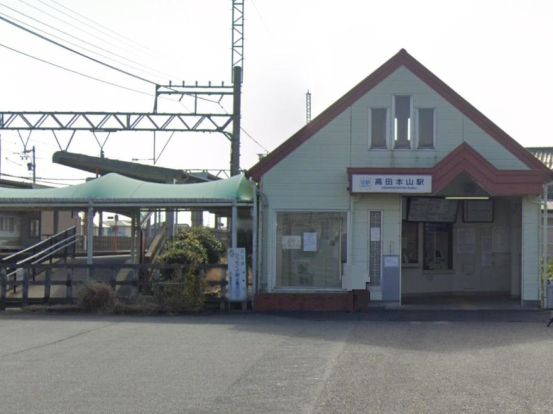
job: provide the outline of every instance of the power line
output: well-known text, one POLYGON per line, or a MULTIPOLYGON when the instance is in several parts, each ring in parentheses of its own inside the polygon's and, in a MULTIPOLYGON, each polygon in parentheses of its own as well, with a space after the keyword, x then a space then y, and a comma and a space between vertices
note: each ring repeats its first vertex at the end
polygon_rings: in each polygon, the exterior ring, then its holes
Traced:
MULTIPOLYGON (((41 24, 66 35, 88 45, 123 59, 134 64, 139 65, 138 69, 145 68, 149 70, 145 71, 152 74, 156 73, 164 76, 165 77, 171 77, 171 76, 154 68, 148 66, 134 60, 121 55, 121 54, 116 53, 88 41, 52 26, 22 12, 0 3, 3 6, 13 11, 41 24)), ((69 22, 43 10, 23 0, 18 0, 21 2, 29 7, 30 7, 57 20, 101 41, 101 42, 105 42, 111 45, 116 46, 112 43, 100 38, 94 34, 79 27, 69 22)), ((104 55, 102 56, 115 61, 117 61, 104 55)), ((137 67, 133 65, 127 65, 136 69, 137 67)), ((125 63, 121 62, 117 62, 120 63, 125 63)))
MULTIPOLYGON (((9 18, 18 23, 42 33, 65 42, 69 44, 108 59, 115 62, 122 64, 125 66, 131 67, 135 65, 129 65, 123 62, 117 60, 98 52, 77 44, 61 37, 38 28, 37 27, 1 12, 0 11, 0 15, 9 18)), ((16 10, 9 8, 12 10, 30 19, 35 20, 42 24, 66 35, 74 38, 84 43, 91 44, 94 48, 96 46, 88 42, 75 37, 70 34, 56 28, 24 14, 16 10)), ((8 7, 0 3, 1 6, 8 7)))
MULTIPOLYGON (((153 95, 149 93, 108 81, 65 67, 35 56, 29 54, 11 47, 0 43, 0 47, 1 47, 41 62, 55 67, 90 79, 133 92, 138 93, 152 97, 153 95)), ((0 15, 0 19, 2 18, 0 15)))
POLYGON ((241 126, 241 131, 245 133, 249 138, 261 148, 265 151, 268 152, 270 151, 264 146, 250 134, 242 127, 241 126))
MULTIPOLYGON (((73 42, 64 38, 48 32, 12 16, 0 12, 1 15, 28 28, 30 28, 42 33, 47 36, 56 39, 91 53, 93 53, 104 58, 134 69, 143 70, 139 67, 122 62, 109 56, 73 42)), ((0 3, 0 5, 25 17, 28 19, 33 20, 41 24, 65 35, 75 39, 82 43, 88 44, 97 49, 103 50, 116 56, 120 56, 105 49, 97 46, 92 43, 74 36, 73 35, 41 21, 20 11, 0 3)), ((121 56, 124 60, 129 60, 122 56, 121 56)), ((151 73, 151 71, 147 70, 145 72, 151 73)))
POLYGON ((104 66, 134 78, 153 85, 157 85, 157 83, 155 82, 112 65, 90 56, 60 43, 23 26, 3 16, 0 16, 0 20, 42 39, 46 41, 64 49, 96 63, 104 66))
MULTIPOLYGON (((123 35, 100 23, 99 23, 92 19, 78 12, 55 0, 48 0, 53 3, 56 4, 64 9, 69 11, 75 15, 80 17, 82 19, 72 18, 82 22, 90 27, 93 27, 82 20, 88 21, 101 28, 117 36, 123 40, 128 44, 133 44, 137 46, 150 54, 157 55, 150 50, 139 43, 134 41, 134 40, 123 35)), ((39 0, 43 3, 45 1, 39 0)))

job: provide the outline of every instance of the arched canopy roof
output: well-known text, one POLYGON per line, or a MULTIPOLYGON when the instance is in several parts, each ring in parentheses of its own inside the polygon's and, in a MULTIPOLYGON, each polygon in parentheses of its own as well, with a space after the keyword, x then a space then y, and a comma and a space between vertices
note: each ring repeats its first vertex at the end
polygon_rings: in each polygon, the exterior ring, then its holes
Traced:
POLYGON ((164 184, 148 182, 126 177, 115 173, 111 173, 101 177, 82 184, 58 188, 36 189, 22 189, 0 188, 0 207, 58 207, 62 208, 95 207, 126 207, 137 208, 160 207, 210 207, 240 205, 252 205, 254 193, 254 184, 241 174, 228 179, 196 184, 164 184))

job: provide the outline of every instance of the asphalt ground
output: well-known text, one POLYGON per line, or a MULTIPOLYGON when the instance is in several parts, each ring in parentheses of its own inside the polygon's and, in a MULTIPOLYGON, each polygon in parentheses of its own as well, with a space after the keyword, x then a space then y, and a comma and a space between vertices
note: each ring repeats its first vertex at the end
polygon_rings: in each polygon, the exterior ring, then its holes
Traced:
POLYGON ((452 413, 527 413, 551 413, 553 405, 553 328, 545 327, 550 313, 530 311, 375 311, 363 314, 317 313, 264 314, 234 313, 190 316, 126 317, 83 315, 42 315, 8 311, 0 313, 0 413, 452 413))

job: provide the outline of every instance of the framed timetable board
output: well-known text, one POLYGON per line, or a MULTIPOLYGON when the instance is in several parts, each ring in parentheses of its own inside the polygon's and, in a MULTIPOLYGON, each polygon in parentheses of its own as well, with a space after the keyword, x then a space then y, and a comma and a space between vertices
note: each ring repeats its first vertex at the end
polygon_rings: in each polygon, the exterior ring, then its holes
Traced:
POLYGON ((492 223, 494 219, 494 209, 493 200, 465 200, 463 204, 463 222, 482 223, 492 223))
POLYGON ((457 200, 449 200, 441 198, 421 197, 413 197, 409 199, 407 219, 409 221, 422 222, 434 222, 438 223, 443 222, 448 223, 452 223, 456 221, 458 202, 457 200))

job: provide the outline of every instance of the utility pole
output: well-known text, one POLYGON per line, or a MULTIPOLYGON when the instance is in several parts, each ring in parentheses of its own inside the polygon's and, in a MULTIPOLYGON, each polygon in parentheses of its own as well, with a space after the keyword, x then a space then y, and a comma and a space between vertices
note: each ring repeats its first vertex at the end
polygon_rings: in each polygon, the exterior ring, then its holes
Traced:
POLYGON ((233 72, 233 128, 231 142, 231 148, 230 171, 231 177, 240 173, 240 145, 241 99, 242 67, 238 66, 235 66, 233 72))
POLYGON ((310 122, 311 122, 311 94, 309 90, 308 90, 306 94, 306 124, 310 122))

